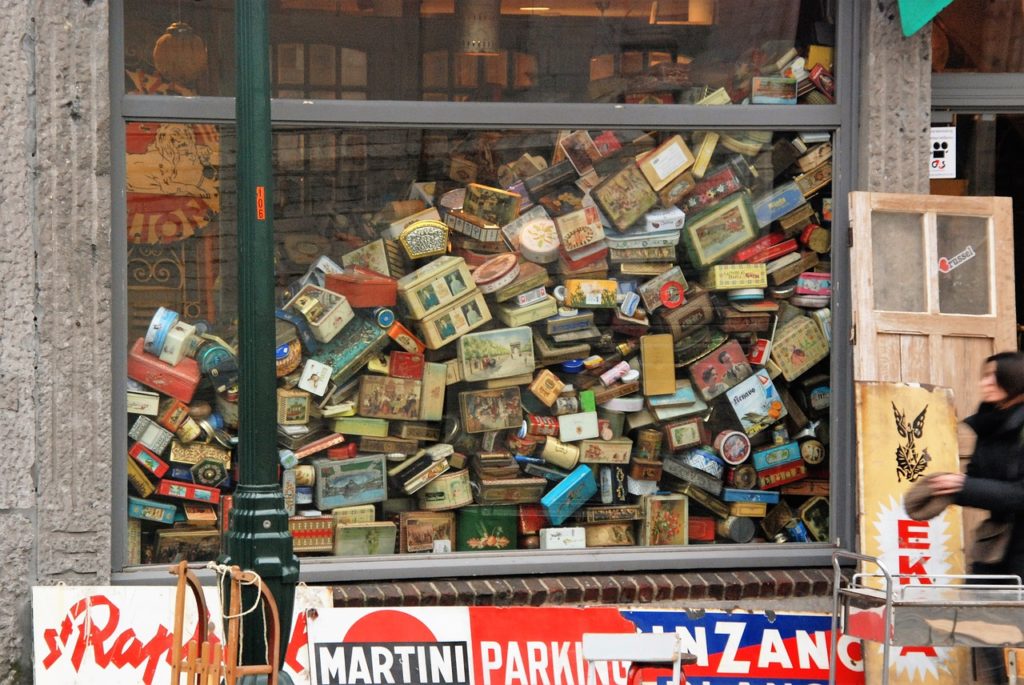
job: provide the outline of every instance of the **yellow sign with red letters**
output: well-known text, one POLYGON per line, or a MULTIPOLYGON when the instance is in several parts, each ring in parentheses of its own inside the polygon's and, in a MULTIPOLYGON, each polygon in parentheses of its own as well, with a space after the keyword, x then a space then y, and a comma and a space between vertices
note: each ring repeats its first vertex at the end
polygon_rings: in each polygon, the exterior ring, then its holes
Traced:
MULTIPOLYGON (((892 573, 903 576, 895 584, 931 584, 934 576, 965 573, 960 507, 950 507, 937 517, 927 521, 915 521, 908 516, 903 505, 903 495, 915 482, 927 475, 941 471, 958 472, 957 423, 951 389, 940 387, 898 383, 857 381, 856 386, 860 516, 859 531, 861 553, 879 559, 892 573)), ((966 682, 970 656, 966 648, 900 645, 892 648, 889 661, 889 682, 893 684, 935 685, 966 682)), ((880 642, 865 642, 865 681, 869 684, 882 682, 883 653, 880 642)), ((878 569, 866 565, 861 571, 874 574, 878 569)))

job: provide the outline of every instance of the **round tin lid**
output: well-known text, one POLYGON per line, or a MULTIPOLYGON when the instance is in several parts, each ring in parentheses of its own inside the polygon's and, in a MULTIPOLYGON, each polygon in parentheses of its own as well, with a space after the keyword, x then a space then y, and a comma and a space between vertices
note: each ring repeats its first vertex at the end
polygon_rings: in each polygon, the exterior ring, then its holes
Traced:
POLYGON ((541 217, 530 221, 524 226, 519 236, 519 249, 523 257, 529 261, 541 264, 552 263, 558 259, 560 241, 553 221, 549 218, 541 217))
POLYGON ((671 280, 661 286, 659 293, 660 303, 669 309, 675 309, 682 305, 685 301, 685 288, 679 281, 671 280))
POLYGON ((782 284, 784 285, 773 286, 769 289, 769 293, 772 298, 781 299, 787 299, 794 295, 795 289, 795 283, 782 284))
POLYGON ((760 288, 742 288, 728 291, 727 298, 731 301, 747 301, 760 300, 764 299, 764 290, 760 288))
POLYGON ((714 443, 714 447, 725 462, 731 465, 737 465, 745 461, 749 455, 751 447, 749 437, 744 433, 739 431, 727 430, 719 433, 716 437, 714 443))
POLYGON ((484 292, 491 292, 514 279, 519 270, 517 255, 510 253, 504 253, 489 259, 477 268, 473 274, 473 278, 478 287, 484 292))
POLYGON ((560 366, 562 370, 568 373, 579 373, 584 367, 583 361, 579 359, 573 359, 562 362, 560 366))

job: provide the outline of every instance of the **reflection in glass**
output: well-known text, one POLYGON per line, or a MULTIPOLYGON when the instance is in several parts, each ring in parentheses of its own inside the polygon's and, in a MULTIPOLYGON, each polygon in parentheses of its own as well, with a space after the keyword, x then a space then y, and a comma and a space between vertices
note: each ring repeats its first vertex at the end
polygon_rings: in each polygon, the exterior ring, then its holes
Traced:
MULTIPOLYGON (((693 104, 714 93, 718 104, 828 104, 834 100, 833 23, 829 4, 803 0, 663 0, 648 2, 559 0, 532 7, 500 0, 434 0, 412 5, 392 0, 281 0, 271 4, 270 26, 272 93, 280 98, 671 104, 693 104)), ((129 93, 234 95, 233 1, 182 3, 177 0, 125 0, 125 59, 129 93), (175 47, 180 65, 203 44, 205 64, 193 59, 188 69, 157 69, 153 48, 172 24, 188 27, 189 42, 179 38, 175 47)))

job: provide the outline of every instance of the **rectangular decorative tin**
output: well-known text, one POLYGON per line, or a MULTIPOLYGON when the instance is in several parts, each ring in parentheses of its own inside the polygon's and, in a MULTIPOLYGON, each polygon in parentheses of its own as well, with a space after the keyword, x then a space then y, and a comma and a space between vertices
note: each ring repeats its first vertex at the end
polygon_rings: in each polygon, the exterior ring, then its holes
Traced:
POLYGON ((597 483, 591 468, 586 465, 580 465, 540 499, 553 525, 559 525, 588 500, 597 492, 597 483))
POLYGON ((332 552, 336 556, 370 556, 394 554, 396 550, 397 530, 395 523, 388 521, 373 521, 375 522, 342 524, 335 526, 332 552))
POLYGON ((520 375, 533 372, 535 367, 532 332, 529 327, 515 327, 468 334, 459 339, 457 345, 457 355, 462 368, 462 378, 469 382, 520 375))
POLYGON ((428 349, 435 350, 480 327, 491 320, 491 313, 482 293, 475 289, 440 309, 433 310, 429 316, 418 322, 419 329, 428 349))
POLYGON ((314 500, 317 507, 322 510, 378 502, 387 499, 387 476, 384 455, 369 455, 343 460, 317 459, 312 463, 316 470, 314 500))
POLYGON ((445 256, 434 260, 398 280, 398 296, 409 312, 409 319, 420 320, 476 288, 475 284, 463 257, 445 256))

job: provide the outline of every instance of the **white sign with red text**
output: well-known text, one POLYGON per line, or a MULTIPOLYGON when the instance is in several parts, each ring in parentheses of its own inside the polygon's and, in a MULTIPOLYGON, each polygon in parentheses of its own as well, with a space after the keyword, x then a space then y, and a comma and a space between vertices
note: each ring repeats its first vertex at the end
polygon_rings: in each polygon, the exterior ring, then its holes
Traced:
MULTIPOLYGON (((41 685, 162 685, 171 679, 170 654, 173 630, 175 587, 131 586, 40 586, 33 588, 34 683, 41 685)), ((306 659, 306 609, 316 608, 319 612, 333 605, 331 588, 299 586, 296 590, 295 605, 283 670, 291 676, 295 685, 310 683, 306 659)), ((223 642, 220 602, 216 587, 205 587, 204 593, 215 635, 223 642)), ((184 631, 187 636, 194 636, 196 624, 195 606, 190 597, 186 604, 184 631)))

